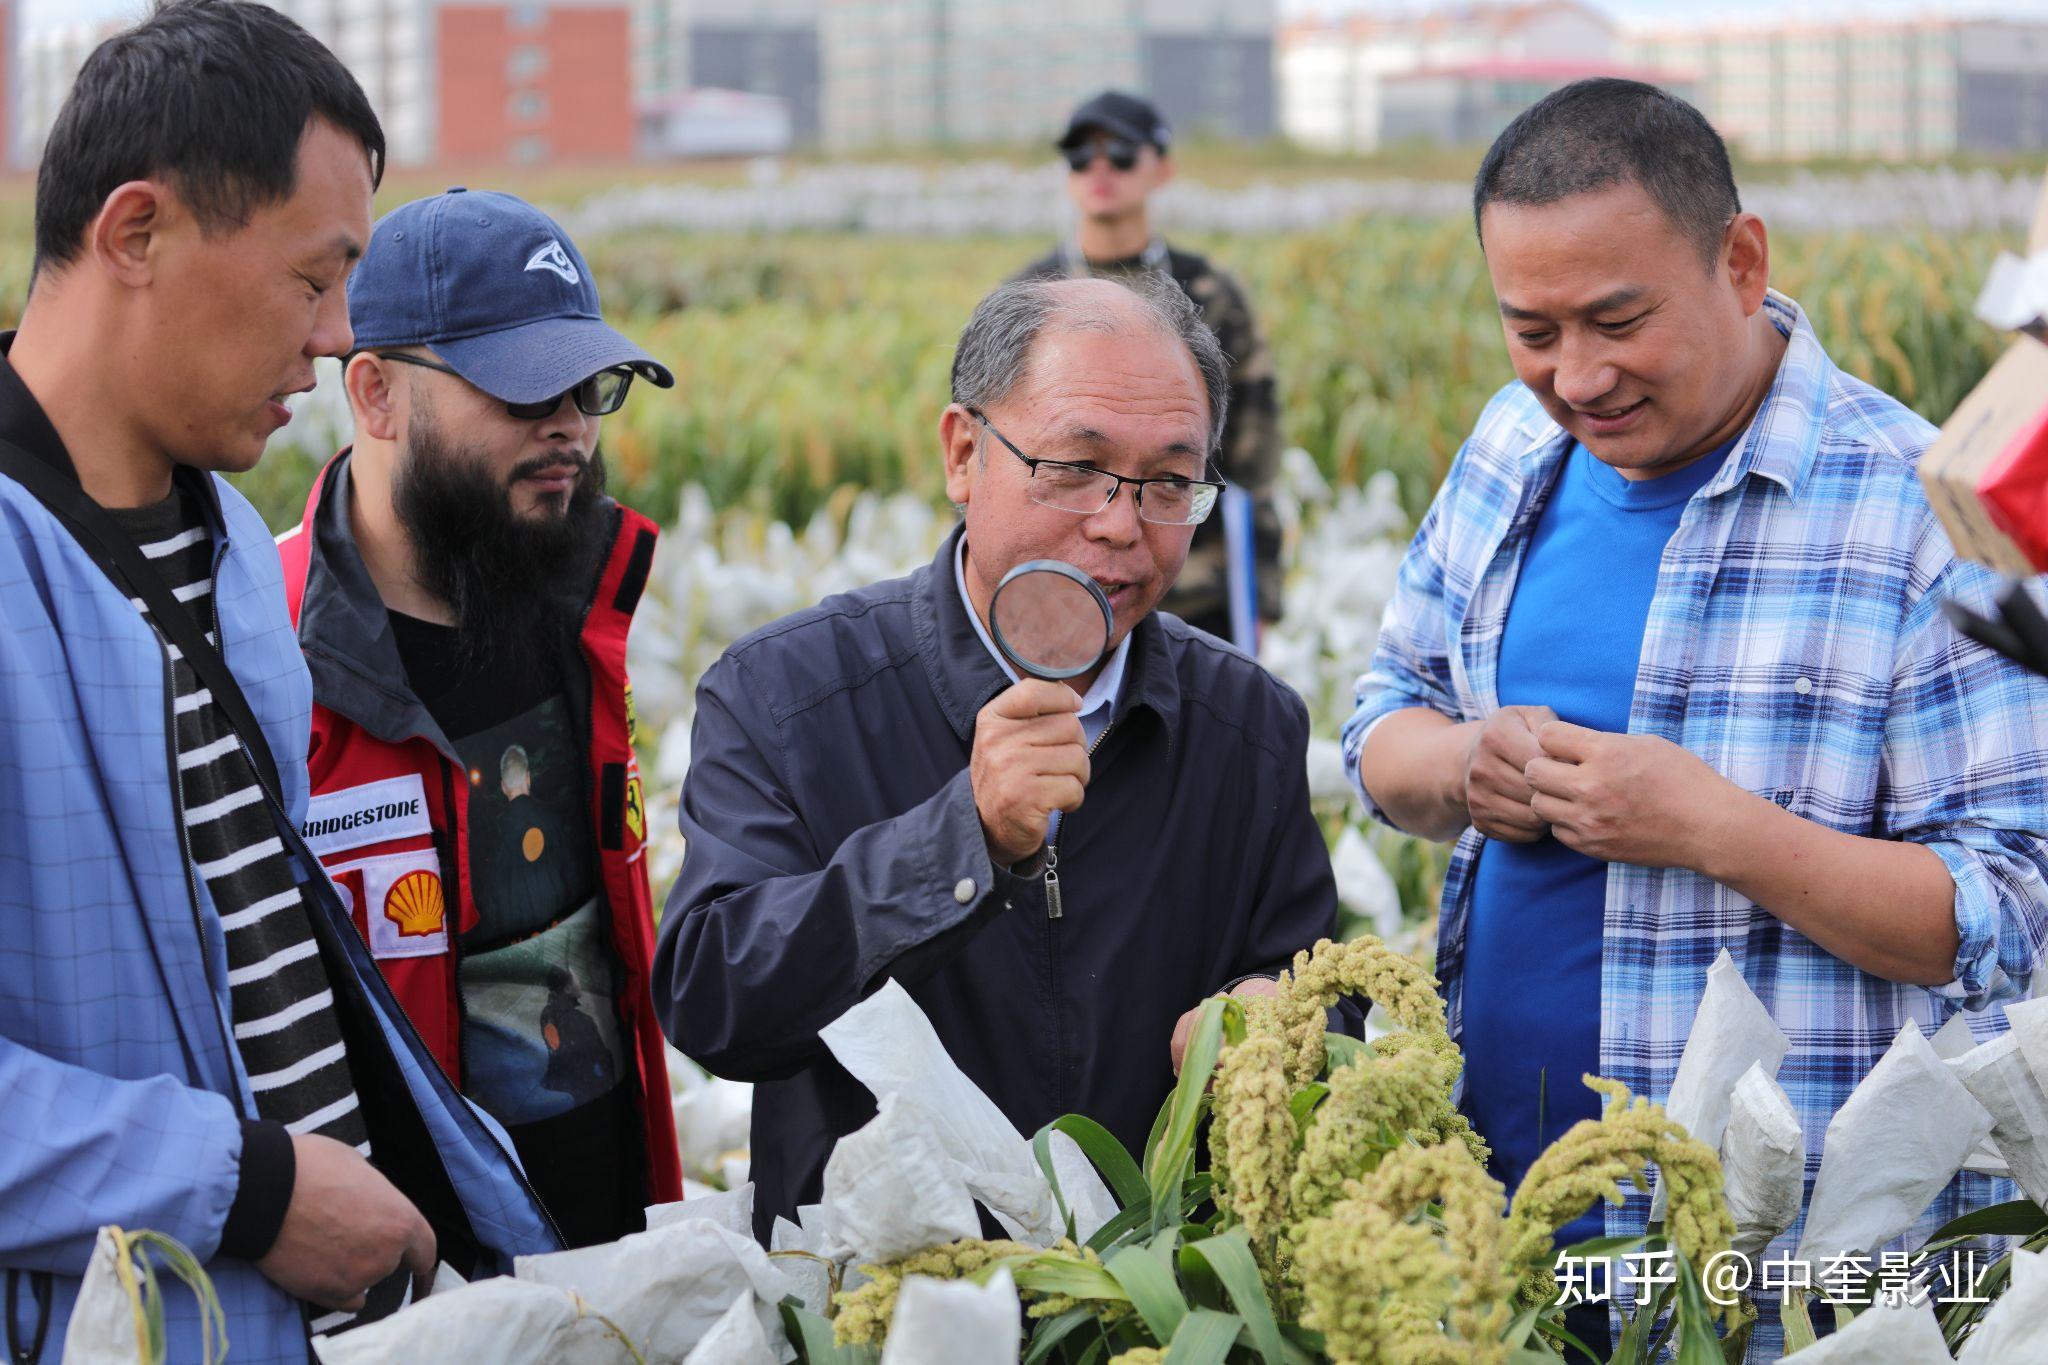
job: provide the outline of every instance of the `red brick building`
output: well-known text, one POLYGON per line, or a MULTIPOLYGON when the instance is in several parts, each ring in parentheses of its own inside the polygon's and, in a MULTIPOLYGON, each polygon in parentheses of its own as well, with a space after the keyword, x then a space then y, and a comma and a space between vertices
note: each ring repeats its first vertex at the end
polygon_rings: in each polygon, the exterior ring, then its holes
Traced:
POLYGON ((635 151, 630 5, 620 0, 522 0, 516 3, 479 3, 474 0, 271 0, 334 50, 360 81, 384 124, 394 165, 589 164, 629 160, 635 151))
POLYGON ((438 161, 508 163, 624 161, 634 153, 635 123, 631 83, 630 13, 624 4, 595 6, 448 3, 438 7, 435 49, 438 61, 438 161))

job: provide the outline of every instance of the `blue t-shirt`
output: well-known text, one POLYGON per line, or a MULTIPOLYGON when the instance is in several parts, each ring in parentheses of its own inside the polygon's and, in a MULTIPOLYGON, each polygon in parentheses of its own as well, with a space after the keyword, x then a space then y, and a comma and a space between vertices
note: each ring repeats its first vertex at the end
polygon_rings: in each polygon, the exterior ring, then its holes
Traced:
MULTIPOLYGON (((1599 1116, 1600 1100, 1579 1078, 1599 1073, 1602 953, 1607 865, 1547 837, 1531 845, 1486 840, 1476 863, 1467 931, 1463 985, 1464 1111, 1492 1148, 1492 1172, 1512 1197, 1533 1159, 1576 1121, 1599 1116)), ((1732 443, 1667 476, 1632 482, 1575 444, 1531 536, 1503 630, 1498 688, 1502 705, 1548 705, 1563 721, 1607 732, 1627 732, 1646 625, 1663 553, 1689 500, 1719 469, 1732 443)), ((1601 1203, 1557 1235, 1559 1248, 1603 1233, 1601 1203)))

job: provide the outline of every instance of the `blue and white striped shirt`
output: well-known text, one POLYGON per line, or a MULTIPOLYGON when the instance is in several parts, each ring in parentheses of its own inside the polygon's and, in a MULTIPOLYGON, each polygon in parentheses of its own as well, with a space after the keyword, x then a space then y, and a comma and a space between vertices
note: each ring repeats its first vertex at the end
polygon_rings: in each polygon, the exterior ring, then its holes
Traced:
MULTIPOLYGON (((1953 632, 1940 608, 1951 597, 1985 610, 1999 585, 1990 571, 1956 559, 1914 472, 1935 429, 1899 403, 1834 367, 1797 304, 1773 293, 1765 307, 1789 343, 1772 389, 1717 475, 1692 497, 1662 560, 1635 686, 1628 731, 1678 742, 1731 781, 1829 829, 1926 845, 1953 873, 1960 948, 1951 985, 1933 989, 1882 980, 1837 958, 1746 898, 1692 871, 1613 864, 1607 877, 1600 1041, 1602 1073, 1659 1102, 1667 1097, 1712 961, 1724 947, 1792 1042, 1779 1076, 1805 1127, 1809 1194, 1828 1121, 1910 1018, 1930 1032, 1962 1008, 1980 1041, 2006 1031, 2002 1002, 2025 993, 2041 963, 2048 920, 2048 684, 1953 632)), ((1343 742, 1355 786, 1366 732, 1394 710, 1425 706, 1460 722, 1498 709, 1497 675, 1502 629, 1530 534, 1573 441, 1519 383, 1491 400, 1409 547, 1343 742)), ((1468 828, 1458 841, 1442 893, 1437 966, 1457 1033, 1470 878, 1481 837, 1468 828)), ((2014 1196, 2008 1183, 1965 1173, 1927 1211, 1912 1241, 1966 1208, 2014 1196)), ((1606 1215, 1609 1235, 1640 1234, 1650 1200, 1636 1193, 1606 1215)), ((1770 1253, 1790 1250, 1798 1225, 1770 1253)))

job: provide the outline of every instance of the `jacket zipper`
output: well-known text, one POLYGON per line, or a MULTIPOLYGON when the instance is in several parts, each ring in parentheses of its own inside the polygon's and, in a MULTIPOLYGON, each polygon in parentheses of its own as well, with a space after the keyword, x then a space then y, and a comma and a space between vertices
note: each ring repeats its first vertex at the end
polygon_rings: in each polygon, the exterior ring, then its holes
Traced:
MULTIPOLYGON (((584 692, 575 715, 578 740, 584 756, 583 772, 590 785, 585 793, 586 810, 600 803, 601 763, 595 758, 592 713, 597 703, 595 678, 585 645, 588 623, 628 521, 622 510, 615 515, 599 563, 599 571, 577 617, 568 666, 582 669, 584 692)), ((619 906, 613 905, 605 874, 606 855, 600 829, 597 833, 597 901, 604 911, 607 941, 612 949, 614 976, 622 982, 626 976, 626 955, 620 941, 619 906)), ((651 1200, 653 1155, 649 1148, 647 1130, 649 1108, 658 1103, 666 1077, 649 1077, 638 1088, 636 1147, 641 1156, 643 1193, 651 1200)), ((612 1013, 632 1073, 639 1073, 639 1035, 629 1027, 622 1007, 626 992, 620 988, 613 993, 612 1013)), ((625 738, 628 758, 632 758, 633 736, 629 728, 625 738)), ((622 830, 622 842, 616 856, 624 857, 622 830)), ((621 1084, 632 1084, 629 1076, 621 1084)), ((622 655, 621 673, 626 669, 622 655)))
MULTIPOLYGON (((1054 836, 1046 845, 1046 864, 1043 874, 1047 906, 1045 931, 1046 937, 1049 991, 1052 1007, 1049 1013, 1053 1022, 1055 1074, 1054 1110, 1062 1113, 1068 1107, 1065 1098, 1065 1057, 1063 1011, 1060 1000, 1059 947, 1058 922, 1064 918, 1063 896, 1058 869, 1058 846, 1066 832, 1072 813, 1064 813, 1054 836)), ((1091 760, 1114 728, 1113 719, 1096 738, 1087 751, 1091 760)))
POLYGON ((450 957, 449 969, 456 1010, 457 1060, 459 1075, 452 1078, 459 1092, 466 1085, 469 1051, 468 1009, 461 978, 462 955, 460 913, 466 868, 462 867, 460 841, 453 837, 456 832, 456 797, 454 768, 444 755, 439 755, 443 793, 443 808, 447 815, 450 837, 444 860, 437 852, 437 861, 441 861, 444 885, 453 888, 453 924, 444 908, 444 928, 447 934, 450 957))
MULTIPOLYGON (((1067 828, 1072 813, 1062 815, 1058 830, 1046 847, 1046 864, 1043 877, 1046 892, 1047 916, 1049 920, 1063 919, 1063 896, 1058 870, 1058 845, 1067 828)), ((1091 761, 1115 726, 1113 720, 1098 736, 1087 752, 1091 761)))

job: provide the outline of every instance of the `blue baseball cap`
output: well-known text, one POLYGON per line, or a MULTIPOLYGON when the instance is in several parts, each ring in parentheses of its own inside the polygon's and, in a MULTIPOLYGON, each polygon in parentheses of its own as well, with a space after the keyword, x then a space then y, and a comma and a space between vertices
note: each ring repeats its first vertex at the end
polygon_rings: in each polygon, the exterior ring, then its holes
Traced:
POLYGON ((601 370, 624 365, 661 388, 673 387, 673 374, 634 343, 604 322, 592 273, 567 233, 540 210, 509 194, 457 188, 403 205, 378 222, 346 289, 357 350, 426 345, 475 387, 506 403, 537 403, 562 394, 601 370))

